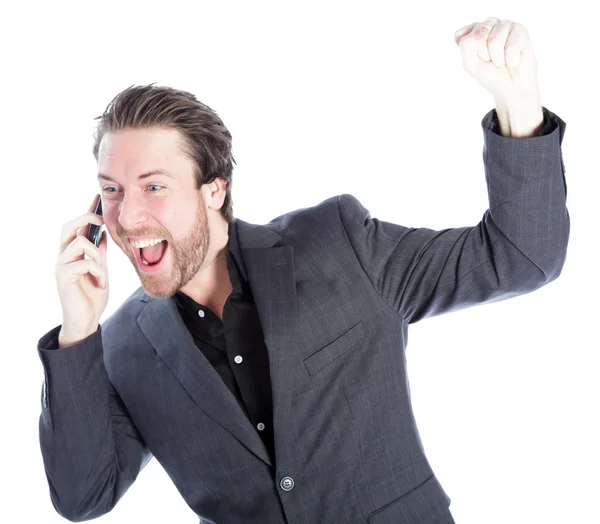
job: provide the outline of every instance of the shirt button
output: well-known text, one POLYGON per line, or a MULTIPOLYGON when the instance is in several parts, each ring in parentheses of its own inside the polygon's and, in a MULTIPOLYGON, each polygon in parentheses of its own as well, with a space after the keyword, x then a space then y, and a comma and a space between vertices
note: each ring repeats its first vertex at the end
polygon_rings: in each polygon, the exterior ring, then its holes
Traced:
POLYGON ((200 310, 199 309, 198 314, 200 318, 204 318, 205 314, 206 313, 202 310, 200 310))
POLYGON ((290 491, 293 489, 294 485, 294 480, 290 477, 285 477, 281 479, 280 484, 281 488, 285 491, 290 491))
POLYGON ((265 426, 262 422, 260 423, 258 423, 257 427, 260 431, 264 430, 265 426))
POLYGON ((238 356, 235 356, 234 361, 238 364, 240 364, 243 360, 243 359, 240 355, 236 355, 238 356))

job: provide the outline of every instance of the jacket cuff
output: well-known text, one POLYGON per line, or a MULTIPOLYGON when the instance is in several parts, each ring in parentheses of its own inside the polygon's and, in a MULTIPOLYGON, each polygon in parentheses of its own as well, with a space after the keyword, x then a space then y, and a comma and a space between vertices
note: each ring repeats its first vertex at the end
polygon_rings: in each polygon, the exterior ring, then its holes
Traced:
MULTIPOLYGON (((554 114, 549 111, 546 107, 542 106, 544 120, 539 132, 534 137, 544 136, 552 133, 559 125, 558 121, 556 119, 554 114)), ((499 120, 497 114, 496 109, 492 109, 482 120, 482 126, 486 129, 496 134, 501 136, 499 120)), ((525 137, 529 139, 533 137, 525 137)))

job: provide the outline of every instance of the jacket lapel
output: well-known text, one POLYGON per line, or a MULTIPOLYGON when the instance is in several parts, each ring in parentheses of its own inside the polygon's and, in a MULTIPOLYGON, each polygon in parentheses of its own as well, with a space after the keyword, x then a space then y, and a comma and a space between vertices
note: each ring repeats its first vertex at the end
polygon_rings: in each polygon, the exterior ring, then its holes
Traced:
POLYGON ((286 440, 278 439, 278 424, 284 425, 294 413, 294 391, 298 391, 303 377, 291 372, 301 357, 298 345, 298 311, 296 289, 296 276, 294 262, 294 250, 292 246, 274 246, 281 237, 264 226, 251 225, 238 219, 238 233, 247 275, 257 308, 268 353, 273 403, 273 418, 276 455, 282 456, 282 450, 277 447, 286 440))
MULTIPOLYGON (((158 355, 174 374, 197 405, 203 409, 214 421, 232 434, 247 448, 269 465, 273 465, 268 453, 259 435, 236 400, 215 370, 196 346, 191 335, 182 320, 173 299, 153 299, 143 293, 142 300, 149 302, 136 321, 146 337, 153 345, 158 355)), ((292 246, 272 247, 281 237, 264 226, 250 224, 237 219, 238 233, 242 255, 242 272, 249 281, 261 323, 269 356, 271 379, 273 384, 274 420, 278 419, 277 413, 290 402, 284 392, 289 388, 283 388, 283 395, 277 382, 280 366, 294 348, 296 321, 296 297, 292 246)))

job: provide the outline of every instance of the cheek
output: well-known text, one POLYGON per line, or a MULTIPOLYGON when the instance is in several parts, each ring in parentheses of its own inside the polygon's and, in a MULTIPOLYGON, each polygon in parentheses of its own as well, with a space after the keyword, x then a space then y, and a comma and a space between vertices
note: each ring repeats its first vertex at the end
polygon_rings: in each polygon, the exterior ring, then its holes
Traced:
POLYGON ((109 229, 114 229, 117 220, 118 214, 118 207, 115 202, 108 201, 104 199, 102 204, 103 210, 103 218, 106 224, 109 229))
POLYGON ((114 206, 107 206, 107 208, 103 208, 103 213, 104 227, 108 234, 118 246, 119 245, 122 249, 130 246, 125 246, 124 235, 125 237, 125 231, 118 221, 118 209, 114 206))
POLYGON ((112 238, 118 238, 123 235, 118 233, 120 232, 122 233, 122 229, 117 222, 116 215, 108 211, 103 209, 103 216, 104 224, 105 228, 112 238))
POLYGON ((181 208, 173 212, 169 212, 163 216, 163 220, 156 224, 164 231, 168 240, 175 242, 189 237, 198 227, 199 218, 196 214, 194 209, 190 207, 186 208, 181 208))

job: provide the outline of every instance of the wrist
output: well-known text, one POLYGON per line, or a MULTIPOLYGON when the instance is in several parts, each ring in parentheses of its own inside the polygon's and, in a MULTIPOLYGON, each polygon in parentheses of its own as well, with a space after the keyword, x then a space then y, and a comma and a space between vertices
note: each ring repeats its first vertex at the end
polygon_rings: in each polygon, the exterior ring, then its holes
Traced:
POLYGON ((519 99, 505 101, 501 100, 496 100, 496 109, 501 135, 507 137, 524 138, 537 136, 537 135, 543 124, 544 120, 543 108, 538 97, 533 98, 519 99))
POLYGON ((58 341, 59 349, 70 346, 74 345, 84 340, 95 333, 98 330, 97 323, 94 327, 82 332, 72 332, 63 328, 62 327, 58 335, 58 341))

